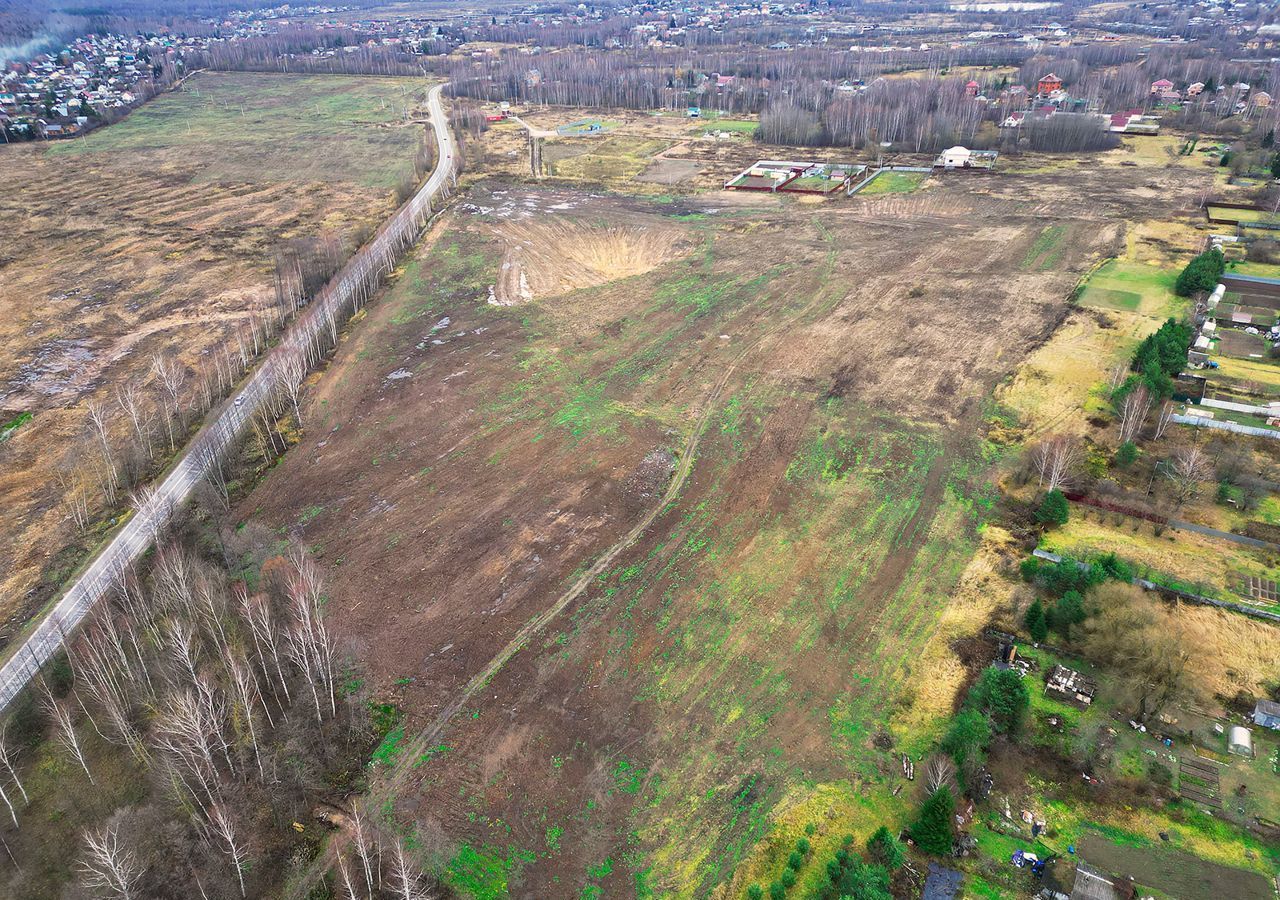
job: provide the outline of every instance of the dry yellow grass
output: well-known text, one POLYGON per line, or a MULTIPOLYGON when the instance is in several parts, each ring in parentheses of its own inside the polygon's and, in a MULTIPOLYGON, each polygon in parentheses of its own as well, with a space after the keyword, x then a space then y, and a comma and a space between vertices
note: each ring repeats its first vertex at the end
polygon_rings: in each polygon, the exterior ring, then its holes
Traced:
POLYGON ((507 305, 526 302, 645 273, 680 255, 688 246, 683 228, 654 225, 611 224, 602 228, 589 223, 562 218, 547 218, 533 221, 506 223, 497 230, 507 245, 496 290, 498 302, 507 305))
POLYGON ((1280 672, 1280 631, 1275 626, 1226 611, 1205 607, 1184 605, 1179 606, 1175 615, 1170 618, 1184 634, 1189 644, 1203 650, 1191 661, 1197 682, 1208 692, 1229 697, 1242 690, 1254 695, 1262 696, 1280 672))
POLYGON ((1145 317, 1118 312, 1095 312, 1073 311, 1064 323, 1043 346, 1037 349, 1019 369, 1013 378, 998 390, 998 400, 1016 413, 1031 435, 1055 431, 1083 433, 1089 429, 1086 419, 1101 402, 1096 390, 1106 382, 1114 368, 1125 361, 1134 345, 1157 327, 1157 323, 1145 317))
POLYGON ((932 742, 951 713, 956 697, 965 680, 965 670, 953 647, 954 641, 977 634, 993 617, 997 610, 1012 603, 1018 585, 1000 573, 1016 554, 1016 542, 1008 532, 998 527, 988 526, 977 551, 966 568, 917 663, 911 667, 916 674, 909 687, 910 702, 890 720, 890 730, 900 742, 906 742, 909 752, 917 752, 932 742))

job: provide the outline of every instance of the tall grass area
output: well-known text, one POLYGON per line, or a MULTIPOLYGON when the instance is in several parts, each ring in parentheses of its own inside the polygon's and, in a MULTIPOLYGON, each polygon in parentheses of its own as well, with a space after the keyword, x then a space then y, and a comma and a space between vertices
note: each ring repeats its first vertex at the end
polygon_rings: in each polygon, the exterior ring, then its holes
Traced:
POLYGON ((82 155, 174 149, 189 150, 192 159, 203 163, 202 180, 287 181, 346 181, 377 188, 391 188, 413 167, 412 157, 424 132, 422 125, 402 125, 406 108, 410 110, 424 101, 426 85, 418 79, 207 72, 188 79, 182 90, 161 95, 116 124, 96 130, 79 139, 53 144, 48 153, 82 155))

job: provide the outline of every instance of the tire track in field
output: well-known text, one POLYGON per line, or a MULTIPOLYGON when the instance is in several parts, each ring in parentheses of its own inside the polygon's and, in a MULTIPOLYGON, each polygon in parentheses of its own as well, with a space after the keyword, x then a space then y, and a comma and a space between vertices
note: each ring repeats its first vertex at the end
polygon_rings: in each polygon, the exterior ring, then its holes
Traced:
MULTIPOLYGON (((704 398, 695 425, 685 443, 679 464, 661 500, 625 535, 608 549, 550 606, 525 624, 482 670, 473 675, 430 725, 402 749, 391 772, 364 796, 351 803, 362 807, 365 820, 378 828, 381 819, 374 814, 384 799, 394 801, 395 795, 410 780, 418 762, 432 745, 437 743, 452 719, 508 662, 562 612, 585 593, 597 576, 603 572, 623 553, 634 545, 668 506, 676 501, 693 468, 698 447, 725 388, 743 363, 775 337, 821 304, 826 289, 817 292, 809 303, 773 324, 736 356, 726 367, 722 376, 704 398)), ((335 833, 326 850, 284 895, 290 898, 302 898, 334 864, 350 839, 348 831, 344 829, 335 833)))

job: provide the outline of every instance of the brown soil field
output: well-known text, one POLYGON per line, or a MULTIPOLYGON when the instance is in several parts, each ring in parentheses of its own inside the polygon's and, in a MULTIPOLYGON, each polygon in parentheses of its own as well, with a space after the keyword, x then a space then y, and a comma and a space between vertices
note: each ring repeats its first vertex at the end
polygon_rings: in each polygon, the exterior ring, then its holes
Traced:
POLYGON ((87 455, 86 404, 94 399, 111 402, 116 387, 130 381, 147 382, 151 353, 172 353, 191 376, 236 326, 273 303, 272 255, 284 240, 377 225, 393 208, 390 186, 414 157, 420 126, 397 134, 385 130, 397 116, 383 98, 401 99, 406 80, 207 74, 190 79, 185 93, 163 95, 120 122, 69 144, 0 147, 6 187, 0 199, 0 310, 0 424, 26 411, 34 415, 0 449, 0 633, 8 637, 61 582, 84 549, 60 502, 68 489, 59 482, 87 455), (293 91, 305 93, 314 107, 296 108, 293 91), (346 120, 355 113, 370 116, 363 122, 346 120))
POLYGON ((863 838, 881 822, 900 823, 916 797, 888 790, 897 757, 872 739, 879 731, 908 750, 929 745, 940 707, 933 671, 954 687, 955 651, 934 643, 950 598, 972 561, 992 489, 982 439, 994 391, 1067 314, 1066 298, 1086 270, 1122 245, 1125 221, 1190 214, 1198 185, 1186 178, 1099 168, 1060 174, 936 178, 915 194, 807 204, 785 198, 729 193, 649 200, 556 187, 480 182, 453 208, 348 338, 305 401, 303 439, 239 507, 239 513, 305 542, 325 567, 332 621, 375 693, 405 711, 405 736, 375 766, 375 793, 439 855, 455 888, 474 896, 738 896, 751 881, 769 882, 806 822, 816 850, 829 854, 846 831, 863 838))

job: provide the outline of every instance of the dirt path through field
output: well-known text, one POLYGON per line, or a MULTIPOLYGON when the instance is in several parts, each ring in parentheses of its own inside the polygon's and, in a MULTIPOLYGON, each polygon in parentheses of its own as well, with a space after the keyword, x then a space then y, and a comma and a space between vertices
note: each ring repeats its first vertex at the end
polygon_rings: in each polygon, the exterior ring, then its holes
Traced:
MULTIPOLYGON (((478 672, 473 675, 426 729, 422 730, 401 752, 393 769, 362 801, 367 813, 377 809, 385 800, 392 800, 411 778, 419 762, 430 747, 437 744, 452 719, 511 659, 565 610, 582 596, 597 578, 641 538, 663 511, 678 499, 682 489, 693 469, 699 445, 721 396, 743 363, 823 303, 827 290, 819 290, 809 303, 787 316, 778 320, 736 356, 713 387, 702 400, 694 426, 685 442, 679 463, 663 495, 634 527, 596 559, 555 602, 522 626, 506 645, 478 672)), ((303 897, 333 864, 349 840, 347 831, 336 832, 325 853, 290 890, 289 897, 303 897)), ((376 821, 376 817, 368 813, 367 820, 376 821)))

